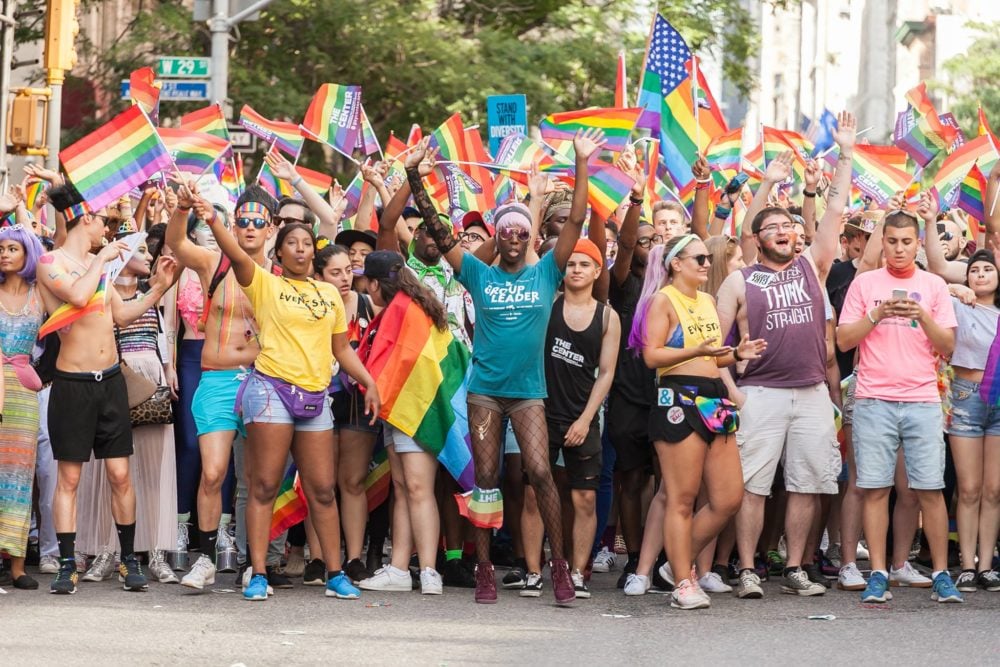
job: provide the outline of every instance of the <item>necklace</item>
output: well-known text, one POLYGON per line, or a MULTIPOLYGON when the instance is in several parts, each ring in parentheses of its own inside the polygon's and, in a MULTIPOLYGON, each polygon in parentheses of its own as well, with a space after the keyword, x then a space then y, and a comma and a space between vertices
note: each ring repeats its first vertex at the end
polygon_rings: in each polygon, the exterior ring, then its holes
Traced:
POLYGON ((313 308, 292 282, 281 275, 282 280, 291 287, 302 304, 305 305, 314 318, 318 321, 324 318, 329 313, 329 306, 321 295, 315 282, 310 279, 306 279, 313 287, 320 303, 324 305, 322 314, 317 314, 313 308))

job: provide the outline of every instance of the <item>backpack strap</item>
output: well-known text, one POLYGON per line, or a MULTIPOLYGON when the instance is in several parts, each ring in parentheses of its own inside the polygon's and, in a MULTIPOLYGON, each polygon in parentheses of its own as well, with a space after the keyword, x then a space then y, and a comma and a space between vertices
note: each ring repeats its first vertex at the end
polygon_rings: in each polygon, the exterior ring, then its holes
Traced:
POLYGON ((210 304, 215 292, 228 273, 231 267, 231 260, 224 254, 222 254, 218 265, 209 283, 208 289, 205 294, 203 311, 201 321, 203 327, 207 320, 210 310, 210 304))

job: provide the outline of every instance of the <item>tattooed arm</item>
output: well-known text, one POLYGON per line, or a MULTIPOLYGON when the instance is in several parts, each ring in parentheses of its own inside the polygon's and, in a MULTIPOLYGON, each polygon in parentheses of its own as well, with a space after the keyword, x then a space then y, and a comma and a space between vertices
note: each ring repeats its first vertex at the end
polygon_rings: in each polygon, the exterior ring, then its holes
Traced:
POLYGON ((425 159, 433 162, 433 151, 429 153, 428 148, 430 137, 424 137, 407 157, 404 164, 408 182, 417 208, 420 212, 427 231, 434 240, 442 254, 456 272, 460 272, 465 252, 459 244, 458 240, 447 226, 439 217, 422 183, 420 172, 420 165, 425 159))
POLYGON ((847 204, 850 193, 853 163, 853 153, 857 127, 854 115, 848 112, 841 112, 838 119, 838 128, 835 133, 834 138, 840 149, 840 154, 827 199, 827 206, 816 233, 815 241, 807 251, 811 257, 821 281, 825 281, 826 276, 839 250, 840 218, 847 204))

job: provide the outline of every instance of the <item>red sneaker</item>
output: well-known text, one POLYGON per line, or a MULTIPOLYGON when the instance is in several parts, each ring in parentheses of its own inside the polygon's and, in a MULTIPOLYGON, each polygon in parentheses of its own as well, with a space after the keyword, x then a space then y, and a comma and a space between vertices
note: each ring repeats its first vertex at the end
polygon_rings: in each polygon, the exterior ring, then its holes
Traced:
POLYGON ((566 560, 562 559, 553 559, 550 563, 550 567, 553 590, 557 604, 562 605, 567 605, 575 601, 576 597, 574 585, 571 578, 568 564, 566 560))
POLYGON ((489 561, 482 561, 477 564, 475 572, 476 587, 475 588, 475 602, 485 604, 495 604, 497 601, 497 592, 493 564, 489 561))

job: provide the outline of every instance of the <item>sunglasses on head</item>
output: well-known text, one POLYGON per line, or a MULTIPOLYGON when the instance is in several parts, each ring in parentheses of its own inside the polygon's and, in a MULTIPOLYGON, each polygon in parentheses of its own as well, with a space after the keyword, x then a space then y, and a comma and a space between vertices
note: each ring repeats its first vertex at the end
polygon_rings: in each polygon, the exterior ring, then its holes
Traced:
POLYGON ((530 231, 522 228, 506 227, 499 231, 499 236, 504 240, 511 240, 516 235, 521 242, 527 242, 530 238, 531 234, 530 231))
POLYGON ((677 259, 685 259, 690 258, 695 260, 699 266, 703 266, 711 259, 710 255, 706 254, 699 254, 695 255, 689 255, 680 257, 677 259))
POLYGON ((256 218, 238 217, 235 222, 237 226, 242 229, 247 229, 251 224, 258 230, 265 228, 269 224, 268 221, 263 218, 256 218))

